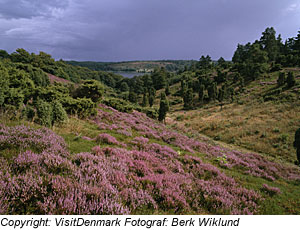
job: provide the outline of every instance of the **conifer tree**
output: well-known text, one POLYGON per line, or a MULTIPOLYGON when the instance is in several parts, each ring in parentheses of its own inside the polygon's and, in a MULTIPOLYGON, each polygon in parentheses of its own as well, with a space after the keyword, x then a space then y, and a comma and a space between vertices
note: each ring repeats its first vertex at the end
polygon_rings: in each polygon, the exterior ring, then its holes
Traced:
POLYGON ((214 81, 213 83, 209 85, 208 89, 208 93, 209 99, 210 101, 214 101, 216 99, 217 95, 217 89, 216 84, 214 81))
POLYGON ((297 153, 298 166, 299 164, 300 166, 300 128, 296 131, 295 135, 295 139, 293 145, 296 149, 297 153))
POLYGON ((184 101, 184 109, 192 109, 193 105, 193 92, 192 88, 188 88, 185 92, 183 99, 184 101))
POLYGON ((293 72, 289 72, 287 78, 286 82, 287 82, 289 88, 293 87, 296 83, 295 77, 293 72))
POLYGON ((203 103, 204 97, 204 92, 205 88, 203 84, 202 83, 199 87, 199 100, 202 104, 203 103))
POLYGON ((170 89, 169 84, 167 84, 165 89, 165 93, 168 97, 170 94, 170 89))
POLYGON ((167 99, 164 93, 162 93, 161 96, 159 111, 159 115, 158 119, 159 121, 163 121, 165 124, 165 119, 166 115, 169 110, 169 104, 167 99))
POLYGON ((143 97, 142 106, 145 107, 149 106, 149 100, 146 92, 144 92, 143 97))
POLYGON ((280 72, 278 77, 277 82, 278 87, 279 87, 284 85, 286 81, 286 77, 284 72, 280 72))

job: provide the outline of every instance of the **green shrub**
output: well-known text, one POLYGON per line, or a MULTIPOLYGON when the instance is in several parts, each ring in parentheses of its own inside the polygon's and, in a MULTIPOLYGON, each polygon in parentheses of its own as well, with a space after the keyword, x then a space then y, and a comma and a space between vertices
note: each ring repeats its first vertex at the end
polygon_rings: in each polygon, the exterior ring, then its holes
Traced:
POLYGON ((23 112, 23 117, 27 118, 28 120, 33 121, 34 118, 36 113, 35 108, 33 106, 27 105, 22 112, 23 112))
POLYGON ((62 123, 66 120, 67 120, 68 117, 66 112, 61 103, 57 101, 55 101, 52 103, 53 109, 53 124, 56 123, 62 123))
POLYGON ((68 114, 80 116, 78 117, 83 118, 96 114, 96 108, 95 110, 96 105, 91 99, 87 98, 79 98, 75 99, 71 97, 66 97, 62 102, 62 104, 68 114))
POLYGON ((49 103, 42 100, 38 100, 36 103, 37 117, 38 115, 37 123, 44 126, 50 127, 52 124, 53 116, 53 112, 52 105, 49 103))

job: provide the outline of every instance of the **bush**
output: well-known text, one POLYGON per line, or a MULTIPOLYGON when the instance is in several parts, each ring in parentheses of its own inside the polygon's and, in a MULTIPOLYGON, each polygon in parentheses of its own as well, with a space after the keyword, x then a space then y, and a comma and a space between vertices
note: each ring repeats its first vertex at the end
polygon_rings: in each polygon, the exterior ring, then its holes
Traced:
POLYGON ((62 103, 63 106, 68 114, 76 115, 80 117, 80 118, 84 118, 96 114, 96 108, 95 110, 96 105, 91 99, 83 98, 79 98, 75 99, 70 97, 67 97, 62 103))
POLYGON ((38 118, 37 123, 41 125, 49 127, 52 125, 53 117, 53 110, 51 104, 42 100, 38 100, 36 103, 37 114, 38 118))
POLYGON ((286 80, 287 83, 289 88, 293 87, 296 83, 295 77, 293 72, 289 72, 286 80))
POLYGON ((66 120, 67 120, 68 117, 66 112, 61 103, 57 101, 55 101, 52 103, 53 109, 53 124, 56 123, 62 123, 66 120))
POLYGON ((89 98, 95 103, 99 101, 103 94, 103 85, 99 82, 95 80, 86 80, 76 89, 75 93, 75 97, 80 98, 85 98, 83 97, 89 98))
POLYGON ((23 111, 23 116, 30 120, 31 121, 34 119, 36 112, 34 107, 29 105, 27 105, 23 111))

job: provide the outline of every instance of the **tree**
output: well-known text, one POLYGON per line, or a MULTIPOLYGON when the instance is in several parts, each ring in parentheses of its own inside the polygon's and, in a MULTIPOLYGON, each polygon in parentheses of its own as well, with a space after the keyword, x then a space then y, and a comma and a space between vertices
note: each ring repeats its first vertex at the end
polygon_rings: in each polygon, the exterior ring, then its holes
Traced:
POLYGON ((7 52, 8 51, 2 50, 0 50, 0 59, 3 59, 11 57, 10 56, 7 52))
POLYGON ((208 88, 208 93, 209 101, 215 100, 217 96, 217 87, 215 82, 211 84, 210 84, 208 88))
POLYGON ((262 33, 262 35, 260 39, 260 44, 262 45, 262 49, 267 52, 269 60, 271 61, 275 61, 278 55, 279 51, 278 41, 276 39, 276 32, 274 28, 272 27, 264 29, 266 30, 262 33))
POLYGON ((155 91, 154 87, 150 87, 152 88, 148 88, 149 100, 149 106, 152 107, 154 103, 155 99, 156 89, 155 91))
POLYGON ((217 62, 217 65, 221 67, 222 68, 227 68, 227 64, 224 58, 222 57, 220 57, 217 62))
POLYGON ((153 74, 151 75, 153 84, 155 89, 158 90, 164 88, 166 86, 168 74, 164 68, 163 67, 159 69, 155 69, 153 74))
POLYGON ((286 81, 286 77, 284 72, 280 72, 278 76, 277 83, 278 87, 283 86, 284 85, 286 81))
POLYGON ((32 56, 24 49, 20 48, 16 50, 16 51, 11 54, 11 58, 13 62, 14 62, 31 63, 32 59, 32 56))
POLYGON ((295 77, 293 72, 288 72, 287 80, 286 81, 289 88, 293 87, 296 83, 295 77))
POLYGON ((295 139, 293 145, 296 149, 297 153, 298 166, 299 164, 300 166, 300 128, 296 131, 295 135, 295 139))
POLYGON ((208 55, 205 57, 204 58, 203 54, 199 60, 198 64, 198 68, 205 70, 211 69, 212 67, 212 61, 210 56, 208 55))
POLYGON ((132 90, 130 90, 129 93, 128 100, 133 103, 137 103, 138 98, 137 100, 137 94, 132 90))
POLYGON ((75 97, 80 98, 90 98, 94 103, 98 102, 101 98, 103 94, 103 85, 99 82, 95 80, 86 80, 76 89, 75 93, 75 97))
POLYGON ((170 89, 169 84, 167 84, 165 89, 165 93, 168 97, 170 94, 170 89))
POLYGON ((123 81, 120 86, 120 90, 123 92, 125 92, 129 91, 129 87, 127 83, 124 81, 123 81))
POLYGON ((222 111, 224 96, 225 98, 225 91, 223 87, 219 89, 218 98, 219 103, 220 102, 221 109, 222 111))
POLYGON ((184 109, 192 109, 193 107, 193 89, 191 88, 189 88, 185 91, 183 99, 184 101, 184 109))
POLYGON ((159 115, 158 119, 159 121, 163 121, 165 124, 165 119, 166 115, 169 110, 169 103, 166 97, 164 98, 166 99, 161 99, 165 97, 161 96, 159 111, 159 115))
POLYGON ((203 84, 202 83, 199 87, 199 100, 202 104, 203 103, 204 97, 204 92, 205 88, 203 84))
POLYGON ((149 100, 146 92, 144 92, 143 97, 142 105, 143 107, 147 107, 149 104, 149 100))

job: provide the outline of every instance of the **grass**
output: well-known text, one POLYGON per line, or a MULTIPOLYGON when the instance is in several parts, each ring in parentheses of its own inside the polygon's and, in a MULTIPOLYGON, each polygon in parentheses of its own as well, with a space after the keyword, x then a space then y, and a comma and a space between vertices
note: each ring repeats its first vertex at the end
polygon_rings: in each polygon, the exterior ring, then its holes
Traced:
MULTIPOLYGON (((172 108, 170 113, 166 121, 181 128, 185 127, 201 133, 213 139, 264 154, 292 163, 296 160, 295 150, 292 145, 295 132, 300 125, 300 100, 299 79, 297 79, 297 85, 290 89, 283 86, 279 94, 274 96, 273 100, 265 100, 264 97, 277 89, 276 81, 278 76, 277 72, 264 76, 264 79, 260 79, 247 85, 243 93, 239 95, 233 103, 228 101, 223 107, 222 110, 218 103, 212 103, 197 107, 193 110, 187 111, 182 111, 182 104, 172 108), (271 82, 271 85, 261 84, 265 82, 271 82)), ((294 72, 299 75, 300 69, 293 69, 294 72)), ((284 69, 285 73, 291 69, 284 69)))

